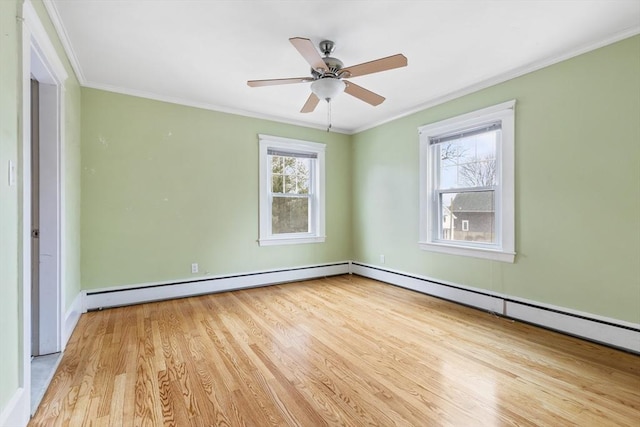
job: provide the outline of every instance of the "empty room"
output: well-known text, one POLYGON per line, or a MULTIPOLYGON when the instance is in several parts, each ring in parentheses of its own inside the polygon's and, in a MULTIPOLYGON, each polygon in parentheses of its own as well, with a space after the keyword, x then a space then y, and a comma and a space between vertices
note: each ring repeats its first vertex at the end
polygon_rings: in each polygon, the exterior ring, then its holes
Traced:
POLYGON ((637 426, 640 422, 640 0, 283 1, 255 0, 1 0, 0 11, 0 426, 497 426, 637 426))

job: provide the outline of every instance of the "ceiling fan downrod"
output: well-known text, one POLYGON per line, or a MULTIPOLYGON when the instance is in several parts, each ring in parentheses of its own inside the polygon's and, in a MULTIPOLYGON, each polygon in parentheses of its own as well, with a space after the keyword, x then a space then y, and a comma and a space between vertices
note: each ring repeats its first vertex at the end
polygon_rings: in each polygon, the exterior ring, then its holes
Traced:
POLYGON ((335 43, 332 41, 328 40, 324 40, 319 43, 320 52, 321 51, 325 56, 329 56, 335 49, 335 43))

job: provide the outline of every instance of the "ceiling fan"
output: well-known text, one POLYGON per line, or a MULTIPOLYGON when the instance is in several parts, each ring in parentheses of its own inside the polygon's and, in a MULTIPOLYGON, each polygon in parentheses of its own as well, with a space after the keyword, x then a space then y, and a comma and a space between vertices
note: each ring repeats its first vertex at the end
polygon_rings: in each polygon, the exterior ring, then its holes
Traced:
POLYGON ((309 39, 296 37, 288 39, 298 51, 311 66, 311 76, 279 79, 251 80, 247 82, 248 86, 256 87, 311 82, 311 93, 301 110, 302 114, 314 111, 321 98, 329 102, 340 93, 344 92, 374 106, 381 104, 385 98, 345 79, 407 66, 407 59, 402 53, 345 68, 340 60, 329 55, 336 49, 333 41, 326 40, 319 42, 319 47, 324 56, 322 57, 309 39))

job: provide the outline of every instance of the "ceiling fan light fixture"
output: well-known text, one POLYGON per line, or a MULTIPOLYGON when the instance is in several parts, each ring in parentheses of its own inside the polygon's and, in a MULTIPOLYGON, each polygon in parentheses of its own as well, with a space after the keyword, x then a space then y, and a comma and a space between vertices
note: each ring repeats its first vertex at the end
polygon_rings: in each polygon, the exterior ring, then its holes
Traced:
POLYGON ((311 86, 311 90, 318 98, 326 100, 328 102, 333 99, 339 94, 344 91, 346 86, 344 82, 337 78, 330 77, 326 77, 312 82, 311 86))

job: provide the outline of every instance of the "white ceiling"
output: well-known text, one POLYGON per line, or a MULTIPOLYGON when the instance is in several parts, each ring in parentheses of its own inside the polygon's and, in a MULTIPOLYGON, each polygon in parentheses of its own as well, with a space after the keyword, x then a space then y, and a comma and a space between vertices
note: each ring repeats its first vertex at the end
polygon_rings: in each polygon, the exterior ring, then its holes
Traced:
POLYGON ((451 98, 539 68, 640 32, 640 0, 503 0, 343 1, 150 0, 44 0, 81 83, 86 86, 206 108, 322 128, 327 125, 327 106, 323 101, 312 114, 298 113, 309 94, 309 83, 255 88, 246 86, 246 80, 309 76, 309 66, 287 39, 291 37, 306 37, 317 43, 325 38, 335 41, 337 48, 333 55, 349 66, 402 52, 408 59, 408 67, 355 78, 354 82, 387 98, 383 104, 373 107, 343 93, 332 102, 332 129, 348 133, 360 131, 451 98))

